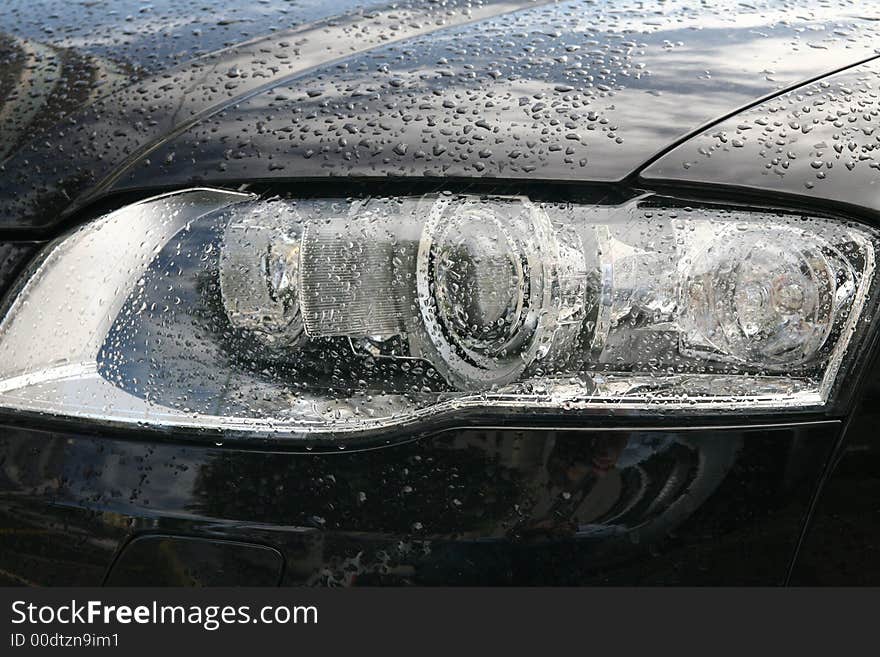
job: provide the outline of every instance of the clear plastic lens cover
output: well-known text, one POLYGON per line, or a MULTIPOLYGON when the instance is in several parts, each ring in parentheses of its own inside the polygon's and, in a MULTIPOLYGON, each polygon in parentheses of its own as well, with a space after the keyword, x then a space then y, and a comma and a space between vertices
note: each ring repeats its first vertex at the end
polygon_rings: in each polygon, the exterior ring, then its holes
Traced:
POLYGON ((864 226, 832 219, 744 209, 674 206, 649 196, 618 206, 534 202, 524 197, 439 194, 419 197, 297 200, 270 199, 213 190, 188 190, 128 206, 80 228, 47 248, 6 303, 0 327, 0 407, 128 423, 297 435, 371 432, 470 409, 506 413, 612 408, 672 410, 816 408, 827 403, 844 358, 863 334, 875 270, 875 234, 864 226))

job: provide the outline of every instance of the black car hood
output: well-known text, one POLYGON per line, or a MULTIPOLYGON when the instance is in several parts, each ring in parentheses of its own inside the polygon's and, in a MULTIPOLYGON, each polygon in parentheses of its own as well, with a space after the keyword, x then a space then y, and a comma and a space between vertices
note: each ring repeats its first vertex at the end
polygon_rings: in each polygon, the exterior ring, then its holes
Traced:
POLYGON ((145 7, 138 2, 89 2, 44 4, 43 12, 9 2, 0 7, 0 89, 6 88, 0 144, 0 230, 44 230, 88 204, 114 191, 205 183, 387 177, 489 178, 578 182, 623 180, 657 155, 708 124, 792 86, 875 56, 880 14, 868 4, 802 1, 730 2, 579 2, 545 3, 523 1, 374 3, 202 2, 195 8, 164 0, 145 7))

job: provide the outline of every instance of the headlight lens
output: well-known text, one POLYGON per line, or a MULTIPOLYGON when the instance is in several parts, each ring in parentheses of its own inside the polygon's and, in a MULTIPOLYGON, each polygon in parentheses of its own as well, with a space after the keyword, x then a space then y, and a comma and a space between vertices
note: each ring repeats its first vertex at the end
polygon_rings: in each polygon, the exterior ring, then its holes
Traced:
POLYGON ((345 435, 407 424, 467 408, 509 413, 607 408, 660 409, 801 409, 826 405, 844 356, 861 336, 874 278, 876 234, 866 227, 823 218, 736 209, 671 207, 649 197, 618 206, 538 203, 519 197, 452 195, 366 199, 269 200, 214 190, 191 190, 140 202, 92 222, 49 246, 9 300, 0 327, 0 406, 115 422, 302 435, 345 435))

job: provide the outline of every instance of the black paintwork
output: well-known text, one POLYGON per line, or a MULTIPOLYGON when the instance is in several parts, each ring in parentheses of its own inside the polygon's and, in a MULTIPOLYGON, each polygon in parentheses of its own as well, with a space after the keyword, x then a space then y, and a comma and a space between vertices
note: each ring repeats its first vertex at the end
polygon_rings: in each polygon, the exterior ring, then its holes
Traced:
POLYGON ((880 79, 880 60, 875 59, 766 101, 710 128, 669 152, 640 173, 644 183, 733 190, 766 197, 800 197, 802 203, 832 202, 875 218, 880 210, 880 97, 877 90, 880 79))
MULTIPOLYGON (((285 584, 372 584, 748 583, 777 584, 784 579, 817 479, 837 439, 839 425, 832 422, 781 428, 673 431, 454 431, 402 445, 351 453, 294 454, 115 440, 108 437, 4 429, 0 441, 0 509, 4 527, 0 568, 8 583, 100 583, 106 576, 115 584, 125 583, 129 566, 108 573, 115 556, 134 535, 151 534, 211 537, 267 545, 285 554, 285 584)), ((155 582, 189 582, 195 575, 176 558, 154 555, 155 582)), ((143 572, 133 571, 129 582, 144 583, 143 572)), ((212 549, 185 563, 211 558, 212 549)))
POLYGON ((35 253, 41 244, 34 242, 10 242, 4 243, 0 242, 0 294, 10 286, 12 282, 27 262, 35 253))
MULTIPOLYGON (((33 250, 32 244, 130 197, 201 182, 275 190, 338 188, 337 177, 361 194, 427 185, 555 194, 627 195, 634 187, 655 188, 680 196, 715 197, 794 207, 820 203, 829 211, 871 220, 878 214, 877 12, 871 4, 759 1, 646 3, 413 2, 171 2, 52 2, 0 4, 0 243, 0 294, 33 250)), ((855 379, 845 382, 859 409, 835 408, 832 422, 751 428, 757 418, 730 418, 730 428, 633 427, 614 417, 580 431, 460 429, 361 452, 290 453, 212 445, 199 436, 116 435, 99 428, 51 428, 41 419, 5 418, 0 430, 0 581, 11 584, 238 583, 335 584, 782 583, 857 583, 878 580, 878 462, 873 417, 878 382, 872 368, 862 392, 855 379)))
POLYGON ((103 582, 108 586, 210 586, 214 585, 239 586, 278 586, 284 571, 284 557, 277 549, 263 545, 206 538, 156 534, 145 534, 128 541, 110 566, 103 582))
POLYGON ((880 438, 877 431, 880 409, 880 378, 877 377, 876 356, 860 402, 846 431, 846 439, 835 454, 833 471, 824 484, 821 496, 812 515, 812 520, 792 573, 791 582, 797 585, 828 585, 837 586, 880 585, 880 438))
MULTIPOLYGON (((70 70, 63 69, 60 88, 46 94, 33 132, 28 125, 12 130, 16 146, 4 162, 0 187, 0 230, 45 229, 115 190, 180 186, 197 180, 229 184, 253 180, 325 179, 329 176, 364 177, 502 178, 552 181, 617 181, 634 173, 643 162, 703 125, 788 86, 876 55, 877 22, 869 11, 841 15, 804 1, 796 12, 789 2, 758 3, 750 9, 739 3, 695 9, 692 2, 668 2, 656 11, 644 8, 644 3, 412 3, 343 14, 321 22, 314 6, 293 18, 294 22, 314 20, 266 35, 249 30, 241 36, 255 38, 184 62, 169 56, 163 31, 129 35, 113 60, 105 17, 92 26, 60 8, 58 22, 73 22, 75 39, 47 34, 50 46, 65 57, 75 42, 82 62, 70 70)), ((170 4, 160 3, 153 20, 160 25, 163 6, 178 22, 190 20, 198 34, 191 43, 217 46, 200 21, 211 20, 170 4)), ((39 36, 19 14, 0 8, 0 23, 28 45, 39 36)), ((191 40, 178 33, 182 53, 191 40)), ((41 63, 24 59, 39 72, 41 63)))

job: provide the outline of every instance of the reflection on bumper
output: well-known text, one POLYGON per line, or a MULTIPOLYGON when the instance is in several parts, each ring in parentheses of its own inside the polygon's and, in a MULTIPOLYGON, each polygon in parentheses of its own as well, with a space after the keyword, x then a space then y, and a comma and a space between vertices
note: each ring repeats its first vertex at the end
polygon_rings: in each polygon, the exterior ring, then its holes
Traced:
POLYGON ((5 583, 97 584, 106 580, 115 556, 136 537, 150 534, 214 539, 186 543, 186 550, 150 550, 161 541, 146 541, 152 572, 113 570, 112 584, 137 583, 236 584, 235 572, 243 551, 223 548, 232 542, 269 547, 282 555, 285 584, 384 584, 779 583, 784 579, 815 485, 839 431, 839 423, 829 422, 770 428, 606 431, 460 430, 409 443, 355 453, 269 453, 0 428, 0 577, 5 583))

